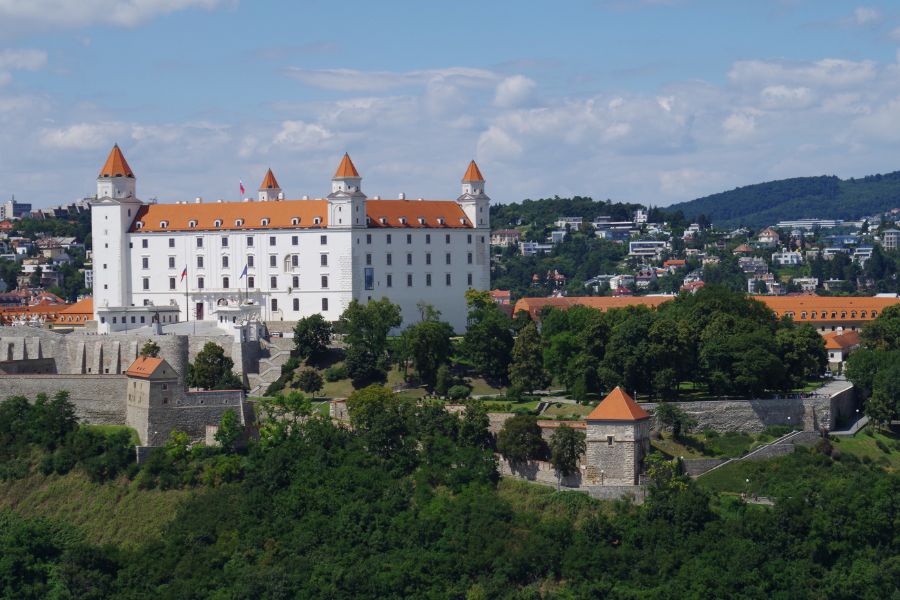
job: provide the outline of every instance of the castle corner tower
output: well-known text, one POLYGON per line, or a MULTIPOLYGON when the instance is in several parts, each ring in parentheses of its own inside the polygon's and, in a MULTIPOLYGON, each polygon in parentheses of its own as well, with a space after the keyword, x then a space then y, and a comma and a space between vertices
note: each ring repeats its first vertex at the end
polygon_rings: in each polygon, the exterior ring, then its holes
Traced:
POLYGON ((490 198, 484 193, 485 181, 475 161, 472 159, 462 179, 462 186, 461 195, 457 200, 473 227, 480 229, 489 229, 490 225, 489 218, 489 208, 490 198))
POLYGON ((585 419, 587 432, 585 463, 585 481, 590 485, 638 485, 644 459, 649 452, 649 440, 650 414, 644 411, 627 393, 617 386, 585 419))
POLYGON ((349 154, 345 153, 332 179, 332 192, 327 196, 328 206, 328 228, 366 227, 366 196, 361 190, 361 177, 349 156, 349 154))

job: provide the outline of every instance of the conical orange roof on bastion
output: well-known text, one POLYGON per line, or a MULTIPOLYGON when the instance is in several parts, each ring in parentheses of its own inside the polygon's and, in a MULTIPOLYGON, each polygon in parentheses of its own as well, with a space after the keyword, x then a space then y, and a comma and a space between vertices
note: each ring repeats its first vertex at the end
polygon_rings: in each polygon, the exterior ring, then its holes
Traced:
POLYGON ((127 177, 134 178, 134 174, 117 144, 112 149, 100 173, 99 177, 127 177))
POLYGON ((584 419, 588 421, 594 420, 615 421, 636 421, 645 419, 650 417, 651 415, 641 408, 627 393, 618 386, 584 419))
POLYGON ((334 176, 335 179, 354 177, 355 178, 360 176, 351 159, 350 158, 348 153, 345 153, 339 166, 334 176))
POLYGON ((269 189, 281 189, 270 167, 269 168, 260 186, 259 190, 262 191, 269 189))
POLYGON ((467 170, 463 178, 463 181, 485 181, 477 165, 473 159, 469 165, 467 170))

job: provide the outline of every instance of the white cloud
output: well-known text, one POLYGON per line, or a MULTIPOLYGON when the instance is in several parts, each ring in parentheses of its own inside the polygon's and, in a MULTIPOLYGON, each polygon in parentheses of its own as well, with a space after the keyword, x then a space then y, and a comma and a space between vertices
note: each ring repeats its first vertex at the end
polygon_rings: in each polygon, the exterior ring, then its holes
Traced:
POLYGON ((9 70, 28 70, 33 71, 44 67, 47 61, 47 53, 41 50, 30 49, 18 50, 7 50, 0 51, 0 69, 9 70))
POLYGON ((728 74, 730 81, 736 85, 751 86, 774 84, 840 87, 855 86, 871 80, 877 76, 876 62, 869 60, 857 61, 829 58, 813 62, 798 62, 749 60, 736 62, 728 74))
POLYGON ((292 147, 294 149, 306 150, 316 148, 333 137, 332 133, 320 125, 309 123, 299 120, 283 121, 280 131, 275 136, 274 141, 278 144, 292 147))
POLYGON ((193 8, 212 9, 224 4, 223 0, 0 0, 0 20, 7 25, 22 23, 44 27, 48 26, 77 27, 99 24, 111 24, 127 26, 135 26, 158 16, 193 8))
POLYGON ((756 116, 745 110, 744 112, 736 112, 729 115, 723 122, 722 126, 725 131, 726 139, 733 141, 738 141, 748 137, 756 132, 756 116))
POLYGON ((810 88, 804 87, 791 87, 783 85, 772 85, 764 88, 760 93, 763 107, 770 109, 799 109, 808 107, 814 100, 813 92, 810 88))
POLYGON ((420 70, 404 72, 384 71, 363 71, 351 69, 332 69, 322 70, 288 67, 284 71, 288 77, 317 88, 346 92, 375 92, 415 86, 423 86, 436 79, 450 80, 461 85, 486 85, 491 84, 499 77, 490 71, 480 69, 461 67, 453 67, 444 69, 420 70))
POLYGON ((504 79, 497 85, 494 101, 495 105, 502 108, 512 108, 521 106, 529 101, 537 84, 533 80, 521 75, 515 75, 504 79))
POLYGON ((853 20, 858 25, 866 25, 877 22, 881 20, 881 14, 876 8, 868 7, 857 7, 853 13, 853 20))
POLYGON ((115 136, 122 133, 126 128, 120 123, 80 123, 60 128, 47 128, 40 130, 39 139, 42 145, 50 148, 64 150, 78 150, 99 149, 111 145, 115 136))

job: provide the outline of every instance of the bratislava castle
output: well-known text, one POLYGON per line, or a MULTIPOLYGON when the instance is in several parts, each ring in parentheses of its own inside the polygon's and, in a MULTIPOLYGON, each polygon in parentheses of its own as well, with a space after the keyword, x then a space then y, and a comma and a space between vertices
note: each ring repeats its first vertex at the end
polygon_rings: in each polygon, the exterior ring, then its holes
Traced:
POLYGON ((353 299, 363 302, 384 297, 401 306, 404 325, 420 319, 419 303, 431 304, 460 333, 466 321, 465 291, 489 289, 489 199, 484 190, 484 179, 473 160, 462 179, 462 193, 456 200, 388 199, 366 196, 361 189, 362 178, 348 155, 344 155, 331 181, 331 193, 321 199, 286 200, 271 170, 266 173, 256 198, 235 202, 180 202, 169 204, 140 201, 136 195, 136 178, 119 147, 114 146, 97 180, 97 198, 92 203, 94 314, 100 333, 192 320, 238 323, 248 320, 293 321, 317 312, 334 322, 353 299))

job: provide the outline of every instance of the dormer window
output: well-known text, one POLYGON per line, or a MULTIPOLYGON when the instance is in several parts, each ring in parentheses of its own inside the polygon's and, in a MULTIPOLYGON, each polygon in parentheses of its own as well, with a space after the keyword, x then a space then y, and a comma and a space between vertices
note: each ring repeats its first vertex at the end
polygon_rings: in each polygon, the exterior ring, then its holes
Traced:
POLYGON ((405 225, 407 222, 407 221, 406 217, 401 217, 400 216, 399 221, 401 225, 405 225))
POLYGON ((421 225, 425 225, 425 218, 423 217, 418 217, 418 223, 421 225))
POLYGON ((138 229, 142 229, 144 225, 145 224, 141 221, 137 221, 136 224, 136 228, 138 229))
POLYGON ((190 220, 188 224, 189 228, 195 228, 197 224, 197 221, 195 220, 190 220))
POLYGON ((465 218, 460 218, 460 222, 462 225, 466 225, 467 223, 467 219, 465 218))
POLYGON ((235 225, 236 227, 240 227, 244 225, 244 220, 242 219, 236 219, 235 221, 235 225))
POLYGON ((315 217, 313 220, 314 225, 318 225, 321 224, 321 218, 319 217, 315 217))
POLYGON ((379 222, 383 225, 387 224, 387 218, 385 217, 380 217, 379 220, 379 222))
POLYGON ((220 219, 216 219, 214 222, 214 226, 217 227, 217 228, 222 226, 222 222, 220 219))
POLYGON ((300 219, 299 217, 295 217, 291 219, 291 224, 295 226, 300 224, 300 219))
POLYGON ((168 221, 160 221, 159 226, 162 229, 166 229, 168 226, 168 221))
POLYGON ((269 218, 263 218, 261 221, 261 226, 268 226, 270 222, 269 218))
POLYGON ((366 219, 366 223, 368 226, 371 222, 371 218, 367 216, 366 219))
POLYGON ((443 217, 439 217, 437 220, 438 224, 443 225, 445 224, 445 220, 443 217))

